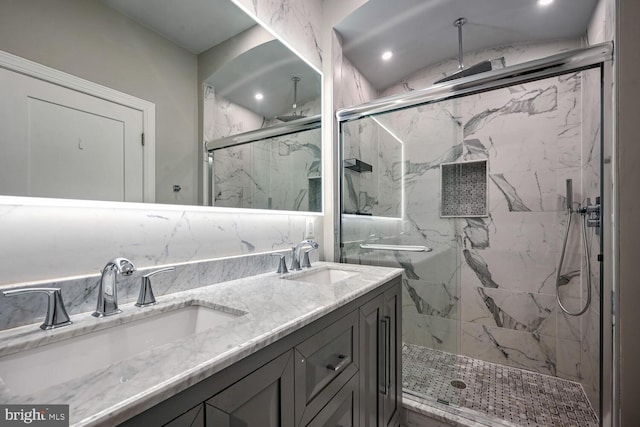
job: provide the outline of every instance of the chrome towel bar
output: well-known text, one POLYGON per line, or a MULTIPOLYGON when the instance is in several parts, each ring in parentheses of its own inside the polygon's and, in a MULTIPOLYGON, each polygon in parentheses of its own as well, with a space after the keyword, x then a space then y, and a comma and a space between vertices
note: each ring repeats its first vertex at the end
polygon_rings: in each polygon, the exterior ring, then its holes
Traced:
POLYGON ((433 250, 428 247, 424 246, 408 245, 397 245, 375 244, 360 244, 360 249, 381 250, 397 251, 418 252, 429 252, 433 250))

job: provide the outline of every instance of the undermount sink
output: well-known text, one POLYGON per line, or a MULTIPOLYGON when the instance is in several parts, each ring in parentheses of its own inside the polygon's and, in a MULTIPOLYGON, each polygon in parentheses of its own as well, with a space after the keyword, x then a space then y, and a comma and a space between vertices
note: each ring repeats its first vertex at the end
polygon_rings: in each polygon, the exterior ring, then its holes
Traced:
POLYGON ((304 273, 296 274, 295 276, 287 277, 286 279, 309 283, 321 285, 334 284, 341 281, 359 274, 359 272, 330 268, 323 269, 304 273))
MULTIPOLYGON (((181 305, 173 309, 126 322, 53 343, 0 357, 0 385, 12 394, 21 395, 38 391, 85 375, 153 348, 224 324, 247 313, 240 310, 212 307, 196 304, 186 306, 181 305)), ((117 320, 117 316, 109 319, 117 320)))

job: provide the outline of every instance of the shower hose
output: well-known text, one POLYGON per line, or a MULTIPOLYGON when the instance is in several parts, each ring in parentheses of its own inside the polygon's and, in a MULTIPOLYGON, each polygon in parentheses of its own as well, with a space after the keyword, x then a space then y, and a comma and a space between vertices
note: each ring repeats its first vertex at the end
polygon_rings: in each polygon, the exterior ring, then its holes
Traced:
POLYGON ((589 307, 591 302, 591 264, 590 249, 587 241, 586 218, 581 209, 574 212, 581 214, 583 220, 582 223, 582 240, 584 248, 584 252, 586 257, 587 289, 587 295, 586 302, 583 308, 577 312, 570 312, 563 304, 560 297, 560 283, 562 270, 572 218, 573 209, 568 209, 568 220, 558 269, 556 279, 556 298, 559 305, 565 313, 571 316, 579 316, 585 313, 589 307))

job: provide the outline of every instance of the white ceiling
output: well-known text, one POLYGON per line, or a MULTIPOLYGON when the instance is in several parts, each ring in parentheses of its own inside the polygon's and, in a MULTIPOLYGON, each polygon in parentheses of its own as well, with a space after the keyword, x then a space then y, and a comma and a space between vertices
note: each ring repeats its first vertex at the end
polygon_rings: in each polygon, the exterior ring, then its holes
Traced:
POLYGON ((557 0, 547 7, 539 7, 536 0, 370 0, 335 27, 343 39, 344 54, 378 90, 384 89, 425 67, 452 58, 458 58, 458 33, 452 22, 459 17, 466 17, 468 21, 463 28, 463 43, 465 51, 473 51, 511 43, 580 37, 584 35, 597 0, 557 0), (392 60, 385 63, 379 58, 384 50, 392 50, 394 54, 392 60))
POLYGON ((229 0, 101 0, 105 4, 137 22, 159 33, 179 46, 193 53, 198 54, 257 24, 229 0))

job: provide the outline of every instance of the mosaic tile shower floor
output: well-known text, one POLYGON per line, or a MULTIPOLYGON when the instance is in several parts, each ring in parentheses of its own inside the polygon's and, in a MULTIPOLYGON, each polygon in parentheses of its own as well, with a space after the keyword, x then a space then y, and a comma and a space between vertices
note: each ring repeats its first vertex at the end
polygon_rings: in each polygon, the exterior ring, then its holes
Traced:
POLYGON ((598 420, 580 384, 570 381, 529 371, 498 365, 467 357, 439 351, 405 343, 403 347, 403 387, 405 392, 422 398, 442 410, 447 408, 446 402, 454 408, 466 408, 471 420, 486 416, 491 419, 507 421, 503 425, 534 426, 577 426, 581 427, 598 426, 598 420), (463 389, 457 388, 450 384, 455 380, 462 380, 467 386, 463 389), (481 413, 480 417, 473 416, 474 412, 481 413))

